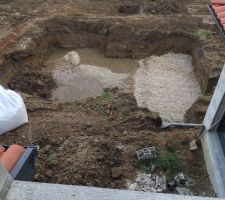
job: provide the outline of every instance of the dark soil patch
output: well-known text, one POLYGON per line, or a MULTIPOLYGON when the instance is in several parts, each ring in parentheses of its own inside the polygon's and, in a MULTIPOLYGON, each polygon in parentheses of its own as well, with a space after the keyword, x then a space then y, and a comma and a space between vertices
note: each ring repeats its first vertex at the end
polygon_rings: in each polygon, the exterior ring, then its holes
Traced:
POLYGON ((10 89, 14 90, 33 95, 35 95, 39 96, 43 98, 49 98, 51 95, 51 90, 57 86, 57 85, 52 76, 50 73, 43 73, 37 71, 34 71, 30 72, 19 72, 15 74, 9 82, 8 85, 10 89))
POLYGON ((121 14, 126 14, 128 15, 131 14, 129 15, 134 14, 138 14, 140 11, 140 5, 138 3, 127 1, 125 1, 121 3, 118 9, 118 12, 121 14))

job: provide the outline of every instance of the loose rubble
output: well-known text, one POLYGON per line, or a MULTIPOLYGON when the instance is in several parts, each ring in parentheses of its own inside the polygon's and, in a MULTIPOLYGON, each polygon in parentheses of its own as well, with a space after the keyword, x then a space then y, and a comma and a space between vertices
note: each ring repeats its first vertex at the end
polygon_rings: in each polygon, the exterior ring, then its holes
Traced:
POLYGON ((184 195, 193 196, 192 191, 191 193, 190 189, 193 185, 193 180, 187 176, 185 176, 182 172, 177 175, 167 183, 165 174, 161 176, 153 174, 139 173, 134 183, 128 185, 129 190, 134 190, 148 192, 160 193, 169 192, 178 193, 176 194, 184 195))
POLYGON ((190 191, 190 189, 193 185, 193 180, 187 176, 182 173, 177 174, 174 178, 169 181, 168 186, 171 191, 174 191, 179 194, 184 195, 188 195, 192 196, 193 195, 190 191))
POLYGON ((154 192, 159 193, 166 192, 167 188, 166 183, 166 176, 160 176, 152 174, 139 174, 136 179, 134 184, 129 185, 129 189, 132 190, 142 191, 147 192, 154 192))

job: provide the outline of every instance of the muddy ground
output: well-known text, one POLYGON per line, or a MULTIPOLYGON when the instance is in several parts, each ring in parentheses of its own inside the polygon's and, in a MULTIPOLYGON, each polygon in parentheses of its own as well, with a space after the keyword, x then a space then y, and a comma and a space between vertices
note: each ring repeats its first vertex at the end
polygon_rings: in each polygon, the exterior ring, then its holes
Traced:
MULTIPOLYGON (((37 170, 34 181, 97 186, 101 187, 126 188, 126 179, 132 180, 135 176, 138 166, 134 151, 149 146, 155 146, 161 150, 166 150, 171 144, 179 159, 180 170, 194 179, 195 185, 193 189, 194 194, 211 196, 212 192, 206 171, 202 154, 200 149, 190 153, 188 144, 196 135, 197 130, 171 130, 162 132, 159 128, 160 118, 148 110, 139 108, 132 94, 122 93, 116 90, 110 91, 110 95, 93 98, 81 102, 61 103, 46 100, 55 84, 49 80, 49 75, 40 74, 40 69, 44 67, 45 58, 52 47, 75 48, 98 48, 108 57, 117 57, 143 58, 155 54, 160 55, 170 52, 187 53, 191 55, 200 86, 204 95, 211 95, 215 86, 224 62, 225 52, 224 43, 214 25, 206 7, 208 0, 189 1, 175 0, 146 0, 142 1, 96 0, 71 0, 66 2, 61 0, 51 1, 38 0, 34 1, 14 0, 2 0, 0 6, 0 84, 24 92, 23 96, 28 110, 30 123, 0 138, 1 143, 17 143, 25 145, 33 144, 40 146, 39 153, 36 164, 37 170), (38 79, 29 78, 36 72, 38 79), (207 30, 211 34, 205 36, 207 30)), ((202 106, 203 110, 199 110, 198 101, 189 112, 186 117, 188 121, 201 121, 202 115, 207 107, 207 103, 202 106), (194 111, 201 112, 200 116, 194 111)))

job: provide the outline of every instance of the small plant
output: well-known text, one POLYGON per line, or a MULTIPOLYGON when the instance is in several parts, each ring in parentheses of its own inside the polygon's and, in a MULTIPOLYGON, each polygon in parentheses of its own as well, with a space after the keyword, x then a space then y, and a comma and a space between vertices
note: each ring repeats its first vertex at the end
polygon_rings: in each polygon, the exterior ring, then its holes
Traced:
POLYGON ((197 33, 198 38, 202 39, 203 40, 212 38, 213 34, 214 33, 210 30, 203 29, 199 29, 197 33))
POLYGON ((179 168, 178 165, 176 154, 173 152, 166 151, 164 152, 160 152, 157 156, 157 157, 154 162, 155 164, 155 165, 164 170, 169 174, 173 174, 177 173, 179 168))
POLYGON ((103 91, 100 97, 102 99, 112 99, 112 94, 110 92, 104 91, 103 91))
POLYGON ((152 166, 150 165, 143 165, 141 169, 145 174, 150 174, 152 171, 152 166))
POLYGON ((147 174, 152 172, 153 164, 156 168, 157 169, 162 170, 166 172, 167 176, 171 177, 177 173, 179 169, 178 161, 177 157, 175 153, 171 151, 162 151, 158 153, 155 159, 151 160, 143 160, 139 161, 139 167, 144 173, 148 173, 147 174))

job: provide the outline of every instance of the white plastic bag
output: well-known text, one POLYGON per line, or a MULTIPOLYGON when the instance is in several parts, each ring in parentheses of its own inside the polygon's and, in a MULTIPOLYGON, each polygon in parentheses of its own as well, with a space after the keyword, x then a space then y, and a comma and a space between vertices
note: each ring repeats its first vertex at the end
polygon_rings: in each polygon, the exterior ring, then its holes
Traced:
POLYGON ((0 85, 0 135, 19 127, 20 126, 28 122, 28 118, 27 113, 22 97, 14 91, 5 89, 0 85))

